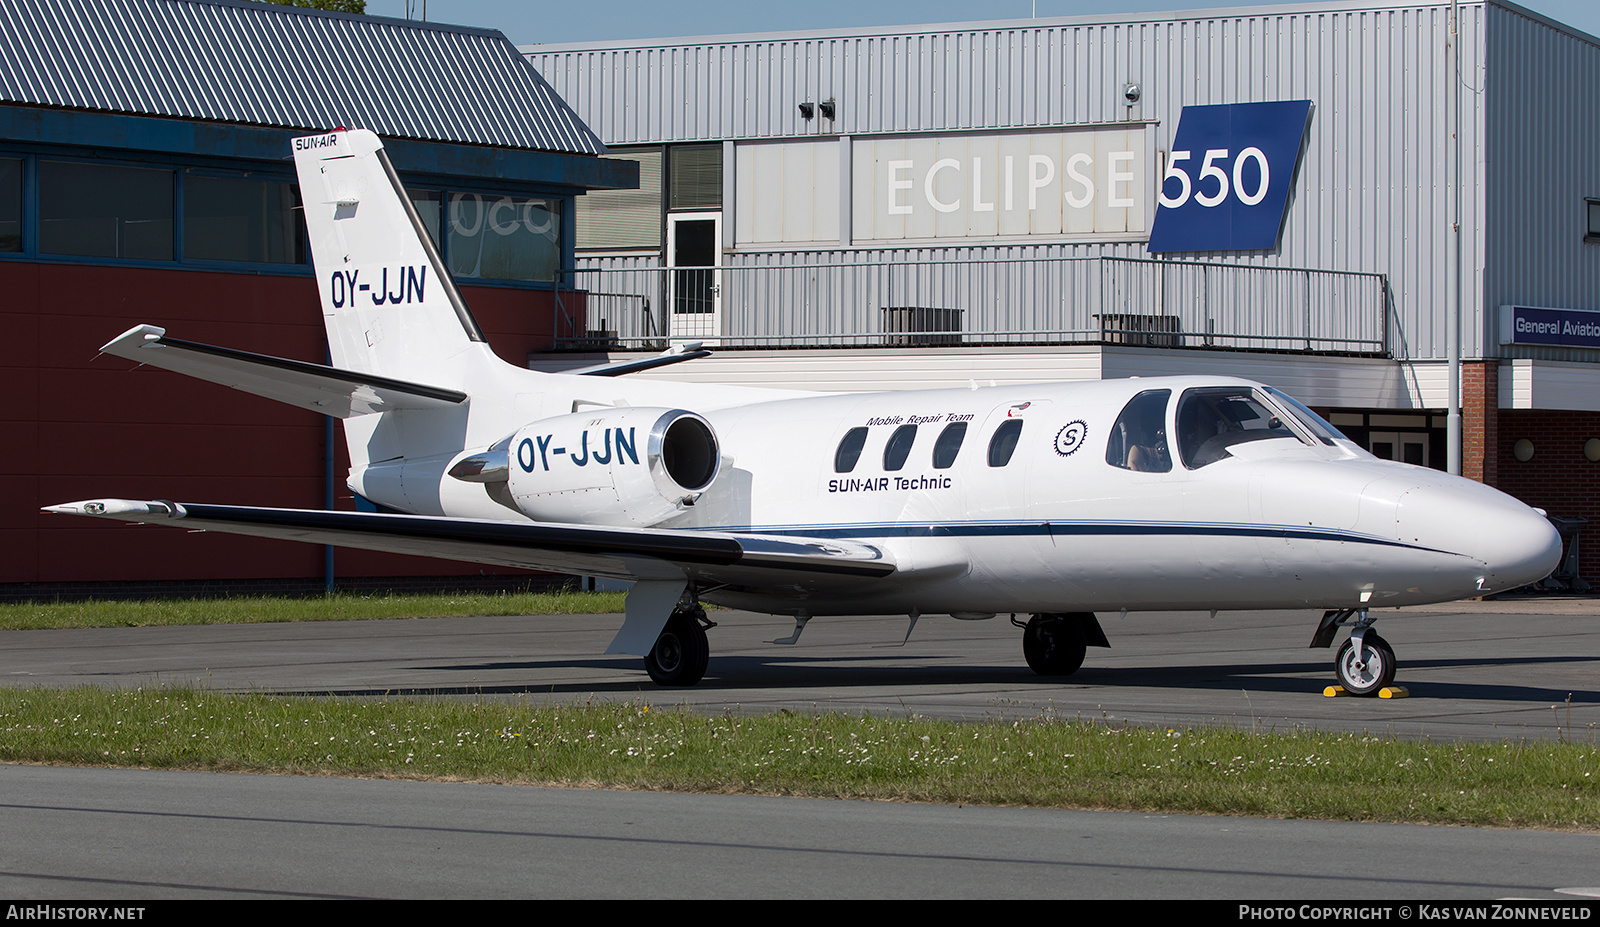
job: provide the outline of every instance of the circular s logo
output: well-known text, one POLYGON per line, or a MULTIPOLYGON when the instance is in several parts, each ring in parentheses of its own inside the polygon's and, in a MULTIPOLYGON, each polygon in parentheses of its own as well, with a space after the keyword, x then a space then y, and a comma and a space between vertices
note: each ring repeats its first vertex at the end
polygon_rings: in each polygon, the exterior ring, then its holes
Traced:
POLYGON ((1056 435, 1054 447, 1057 454, 1061 456, 1069 456, 1081 447, 1087 435, 1087 427, 1085 421, 1078 420, 1070 423, 1061 428, 1056 435))

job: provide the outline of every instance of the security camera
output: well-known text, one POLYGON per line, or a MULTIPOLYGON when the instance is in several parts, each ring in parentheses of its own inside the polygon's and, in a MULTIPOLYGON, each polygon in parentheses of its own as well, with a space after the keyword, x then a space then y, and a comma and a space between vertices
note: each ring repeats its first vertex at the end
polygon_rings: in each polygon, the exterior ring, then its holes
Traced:
POLYGON ((1127 105, 1131 106, 1137 103, 1141 96, 1141 89, 1138 83, 1130 82, 1123 87, 1123 94, 1127 105))

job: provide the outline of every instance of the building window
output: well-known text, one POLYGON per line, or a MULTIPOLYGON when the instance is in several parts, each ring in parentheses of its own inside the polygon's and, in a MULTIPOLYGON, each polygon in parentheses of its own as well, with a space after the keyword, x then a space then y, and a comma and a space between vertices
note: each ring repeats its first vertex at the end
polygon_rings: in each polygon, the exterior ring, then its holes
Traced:
POLYGON ((1600 198, 1586 198, 1586 232, 1584 240, 1588 242, 1600 242, 1600 198))
POLYGON ((89 163, 43 161, 39 162, 39 251, 50 254, 171 261, 174 256, 173 202, 174 175, 172 171, 89 163))
POLYGON ((429 190, 408 190, 409 196, 435 248, 440 248, 442 244, 440 232, 442 221, 442 195, 439 191, 429 190))
POLYGON ((21 231, 22 182, 22 163, 20 159, 0 158, 0 252, 16 252, 22 250, 21 231))
POLYGON ((474 193, 454 193, 449 196, 449 226, 448 259, 452 273, 459 278, 480 278, 544 282, 553 282, 561 263, 561 203, 557 199, 485 195, 474 193))
POLYGON ((582 250, 659 250, 663 243, 663 152, 659 149, 648 149, 603 156, 614 159, 638 161, 639 167, 639 189, 633 190, 594 191, 576 198, 575 247, 582 250))
POLYGON ((722 149, 720 145, 694 145, 690 146, 676 146, 670 149, 668 158, 670 170, 669 191, 669 208, 673 210, 716 210, 722 207, 722 149))
POLYGON ((305 240, 297 190, 288 182, 188 175, 184 180, 184 234, 183 256, 188 259, 285 264, 305 264, 305 240))

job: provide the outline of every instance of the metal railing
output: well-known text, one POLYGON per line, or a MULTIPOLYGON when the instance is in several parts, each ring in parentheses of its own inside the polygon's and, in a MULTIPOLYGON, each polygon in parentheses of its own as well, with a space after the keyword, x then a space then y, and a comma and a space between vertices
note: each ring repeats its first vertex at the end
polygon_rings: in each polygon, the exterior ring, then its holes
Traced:
POLYGON ((1105 257, 902 262, 845 260, 804 264, 777 263, 783 256, 754 255, 749 263, 699 268, 664 268, 654 259, 592 259, 593 265, 563 275, 556 292, 556 345, 563 348, 625 349, 663 347, 669 340, 702 340, 725 347, 953 345, 1106 343, 1175 347, 1244 348, 1331 353, 1388 354, 1388 284, 1383 274, 1105 257))

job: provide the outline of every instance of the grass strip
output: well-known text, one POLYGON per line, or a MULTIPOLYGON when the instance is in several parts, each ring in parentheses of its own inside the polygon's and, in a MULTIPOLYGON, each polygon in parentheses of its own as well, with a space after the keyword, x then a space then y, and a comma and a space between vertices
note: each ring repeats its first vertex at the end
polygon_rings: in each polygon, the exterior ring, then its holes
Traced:
POLYGON ((1417 743, 1382 737, 1308 731, 1265 734, 1221 728, 1175 730, 1129 727, 1054 717, 972 723, 827 714, 713 714, 606 701, 556 707, 529 702, 390 699, 358 700, 222 694, 180 687, 115 691, 84 689, 0 689, 0 761, 316 775, 441 779, 696 792, 731 792, 913 801, 1600 830, 1600 750, 1595 743, 1417 743))
POLYGON ((300 598, 272 597, 238 597, 203 599, 161 599, 128 601, 29 602, 0 604, 0 630, 158 626, 276 622, 507 615, 594 614, 623 612, 624 593, 567 592, 543 593, 469 593, 434 595, 372 595, 340 594, 300 598))

